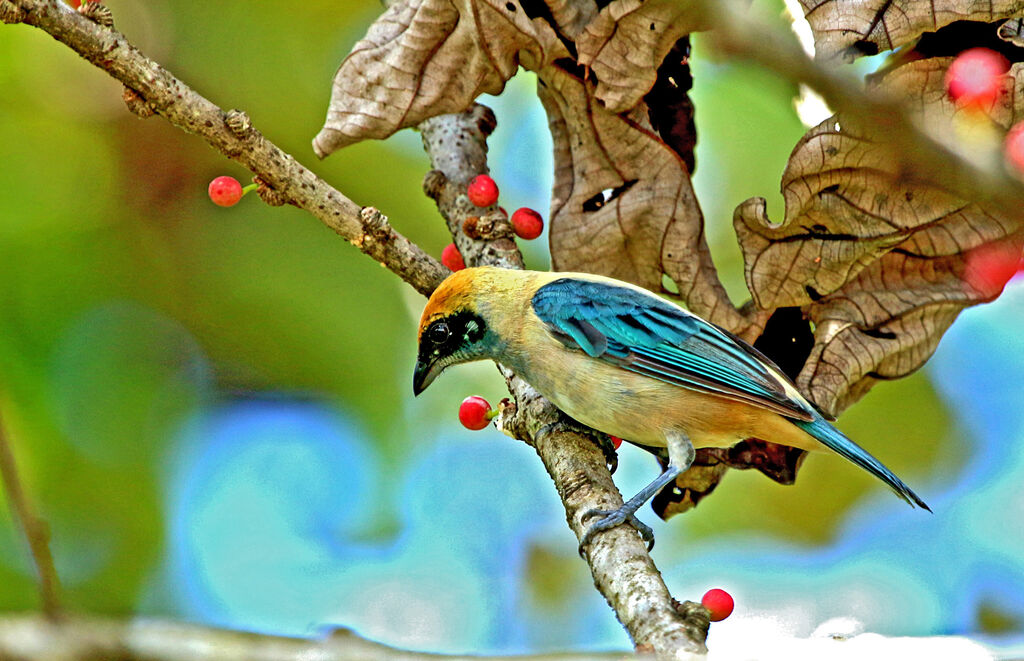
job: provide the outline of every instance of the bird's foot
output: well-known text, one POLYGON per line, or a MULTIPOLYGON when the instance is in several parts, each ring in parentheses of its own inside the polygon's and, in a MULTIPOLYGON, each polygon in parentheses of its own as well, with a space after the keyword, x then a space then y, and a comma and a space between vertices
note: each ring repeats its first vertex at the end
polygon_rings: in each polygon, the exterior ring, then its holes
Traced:
POLYGON ((580 556, 584 555, 584 547, 591 543, 596 534, 626 523, 634 527, 648 546, 648 551, 654 547, 654 534, 652 528, 638 519, 635 515, 635 510, 625 505, 615 510, 604 510, 596 509, 590 510, 583 515, 583 520, 593 516, 601 516, 601 518, 589 525, 581 538, 578 549, 580 556))

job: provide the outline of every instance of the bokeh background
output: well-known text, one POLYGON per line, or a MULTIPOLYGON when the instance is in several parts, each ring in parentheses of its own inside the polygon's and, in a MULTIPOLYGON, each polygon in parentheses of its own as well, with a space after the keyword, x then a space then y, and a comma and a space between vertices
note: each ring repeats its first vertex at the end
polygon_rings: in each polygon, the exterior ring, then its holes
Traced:
MULTIPOLYGON (((205 185, 221 173, 247 179, 239 167, 157 118, 140 120, 123 109, 119 86, 43 33, 25 26, 0 26, 0 409, 31 493, 48 523, 66 602, 76 610, 113 614, 139 613, 267 632, 310 636, 340 625, 389 644, 439 652, 518 652, 559 649, 627 649, 629 641, 593 587, 550 483, 532 450, 492 430, 471 433, 458 426, 456 408, 469 393, 500 400, 504 383, 491 365, 454 369, 418 400, 410 394, 416 322, 424 300, 390 274, 298 209, 268 207, 252 196, 230 210, 213 206, 205 185)), ((725 587, 738 599, 737 614, 713 628, 711 644, 755 620, 803 636, 831 617, 852 616, 869 630, 892 635, 971 634, 1006 650, 1020 645, 1024 628, 1024 334, 1024 285, 1013 281, 999 301, 964 313, 925 369, 902 381, 882 384, 841 419, 842 428, 881 458, 928 500, 935 515, 909 509, 869 476, 833 456, 811 456, 794 487, 778 486, 759 474, 733 471, 699 509, 664 524, 644 509, 659 538, 655 556, 674 595, 697 599, 708 587, 725 587)), ((431 202, 419 190, 428 164, 414 132, 351 147, 317 164, 309 143, 323 121, 334 68, 381 10, 374 0, 286 3, 109 0, 118 26, 142 49, 223 108, 244 108, 263 132, 360 204, 381 207, 399 230, 437 256, 449 239, 431 202)), ((697 38, 693 63, 699 137, 696 182, 717 264, 734 300, 743 301, 742 265, 731 227, 732 208, 749 196, 766 196, 773 218, 783 215, 778 179, 803 127, 794 109, 795 87, 759 69, 718 60, 697 38)), ((507 209, 530 205, 546 215, 552 168, 549 137, 532 76, 521 72, 492 104, 499 118, 490 161, 507 209)), ((0 612, 36 609, 37 597, 24 543, 3 508, 0 523, 0 612)), ((616 479, 625 494, 648 482, 658 468, 645 453, 625 447, 616 479)), ((548 269, 545 237, 523 247, 530 267, 548 269)))

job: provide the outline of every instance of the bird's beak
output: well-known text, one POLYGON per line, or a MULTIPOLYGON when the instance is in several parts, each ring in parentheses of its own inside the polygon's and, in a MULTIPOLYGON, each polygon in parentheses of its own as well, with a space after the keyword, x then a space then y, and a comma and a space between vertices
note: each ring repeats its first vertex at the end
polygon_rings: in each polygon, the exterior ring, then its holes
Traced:
POLYGON ((414 396, 417 396, 425 390, 441 372, 444 366, 435 361, 417 359, 413 377, 413 390, 414 396))

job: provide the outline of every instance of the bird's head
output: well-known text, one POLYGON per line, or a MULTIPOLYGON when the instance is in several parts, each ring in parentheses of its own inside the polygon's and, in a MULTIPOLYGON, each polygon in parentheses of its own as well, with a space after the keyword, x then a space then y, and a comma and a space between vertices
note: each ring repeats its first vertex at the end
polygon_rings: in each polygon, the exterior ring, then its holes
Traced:
POLYGON ((420 322, 418 338, 418 353, 413 382, 413 391, 416 396, 427 388, 444 369, 451 365, 499 356, 503 344, 498 334, 489 326, 493 302, 494 283, 503 277, 501 269, 483 267, 463 269, 454 273, 441 283, 431 296, 425 308, 420 322))

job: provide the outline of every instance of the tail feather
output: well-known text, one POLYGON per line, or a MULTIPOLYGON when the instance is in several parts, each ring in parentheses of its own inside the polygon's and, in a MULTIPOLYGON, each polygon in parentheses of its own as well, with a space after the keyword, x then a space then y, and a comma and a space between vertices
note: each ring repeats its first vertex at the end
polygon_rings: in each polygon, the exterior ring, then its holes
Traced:
POLYGON ((901 480, 877 459, 846 436, 822 417, 816 415, 812 421, 792 420, 791 422, 832 450, 884 481, 898 496, 910 504, 931 511, 927 504, 920 498, 901 480))

